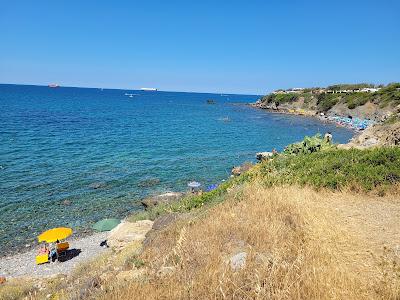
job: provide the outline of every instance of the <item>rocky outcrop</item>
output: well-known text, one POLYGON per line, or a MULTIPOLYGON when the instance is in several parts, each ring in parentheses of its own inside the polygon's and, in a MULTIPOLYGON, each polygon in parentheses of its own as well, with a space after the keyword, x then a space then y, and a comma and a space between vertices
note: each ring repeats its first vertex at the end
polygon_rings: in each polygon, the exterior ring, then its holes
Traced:
POLYGON ((260 152, 256 153, 256 159, 260 161, 266 160, 270 158, 274 155, 273 152, 260 152))
POLYGON ((147 233, 145 241, 144 239, 143 245, 146 249, 146 247, 151 247, 151 246, 160 230, 163 230, 181 220, 186 220, 192 217, 190 213, 170 213, 168 214, 162 215, 157 218, 156 219, 153 224, 152 229, 147 233))
POLYGON ((146 235, 151 229, 153 225, 153 221, 147 220, 142 220, 134 223, 128 222, 122 222, 115 228, 109 234, 107 242, 109 246, 116 250, 121 250, 125 246, 133 241, 137 241, 141 242, 145 240, 146 235))
POLYGON ((338 148, 345 149, 355 148, 362 149, 373 147, 384 146, 384 147, 393 146, 400 146, 400 122, 392 124, 388 124, 376 125, 367 129, 359 135, 353 138, 350 142, 346 144, 342 144, 338 145, 338 148))
POLYGON ((237 176, 238 176, 249 170, 253 165, 250 163, 244 163, 243 165, 235 167, 232 168, 231 173, 232 175, 237 176))
POLYGON ((184 195, 183 193, 177 192, 168 192, 163 194, 151 197, 145 199, 141 202, 146 208, 150 208, 161 204, 171 203, 180 200, 184 195))
POLYGON ((234 254, 236 255, 231 256, 229 260, 230 266, 233 271, 237 271, 244 268, 246 263, 247 255, 247 253, 243 251, 241 252, 234 254))

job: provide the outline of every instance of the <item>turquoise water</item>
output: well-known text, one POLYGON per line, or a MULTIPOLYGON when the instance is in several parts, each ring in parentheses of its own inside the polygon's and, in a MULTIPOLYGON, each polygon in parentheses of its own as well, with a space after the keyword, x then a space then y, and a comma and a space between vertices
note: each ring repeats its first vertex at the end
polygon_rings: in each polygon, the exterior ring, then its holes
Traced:
POLYGON ((0 85, 0 252, 24 244, 45 229, 57 226, 70 226, 79 232, 87 231, 92 223, 106 217, 122 217, 130 212, 141 209, 140 199, 154 193, 185 190, 188 181, 195 180, 206 186, 228 178, 232 167, 246 161, 254 161, 254 154, 259 151, 270 151, 273 147, 281 151, 286 144, 302 139, 306 135, 331 131, 336 142, 346 142, 352 135, 352 131, 319 122, 312 118, 273 114, 236 103, 254 102, 258 96, 112 90, 72 88, 55 88, 13 85, 0 85), (211 105, 206 103, 206 99, 214 99, 217 104, 211 105), (133 98, 124 94, 133 93, 133 98))

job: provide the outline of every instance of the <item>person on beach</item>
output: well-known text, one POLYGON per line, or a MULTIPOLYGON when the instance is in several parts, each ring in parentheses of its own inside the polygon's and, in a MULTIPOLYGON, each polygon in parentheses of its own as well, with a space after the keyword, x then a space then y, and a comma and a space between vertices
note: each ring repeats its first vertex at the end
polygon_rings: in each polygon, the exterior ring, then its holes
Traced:
POLYGON ((332 137, 333 139, 331 132, 327 132, 324 137, 324 138, 327 143, 331 143, 332 141, 332 137))
POLYGON ((44 243, 39 250, 39 255, 41 255, 45 254, 49 255, 50 251, 46 243, 44 243))

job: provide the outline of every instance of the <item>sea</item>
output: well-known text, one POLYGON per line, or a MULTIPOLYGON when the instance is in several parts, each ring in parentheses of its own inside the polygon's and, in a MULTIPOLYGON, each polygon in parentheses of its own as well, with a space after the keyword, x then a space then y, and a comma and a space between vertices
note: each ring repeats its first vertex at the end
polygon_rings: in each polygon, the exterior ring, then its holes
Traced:
POLYGON ((50 228, 60 226, 72 227, 76 235, 90 233, 92 223, 105 218, 122 218, 143 208, 140 202, 145 197, 170 191, 186 191, 188 182, 195 180, 201 183, 203 187, 219 183, 229 178, 232 167, 247 162, 255 162, 255 153, 260 151, 283 150, 286 145, 318 133, 332 132, 335 142, 344 143, 355 134, 351 130, 320 122, 317 118, 278 114, 252 108, 246 104, 257 100, 259 95, 243 95, 150 91, 63 87, 51 88, 45 86, 7 85, 0 85, 0 254, 35 245, 36 235, 50 228), (209 104, 206 100, 213 100, 215 104, 209 104))

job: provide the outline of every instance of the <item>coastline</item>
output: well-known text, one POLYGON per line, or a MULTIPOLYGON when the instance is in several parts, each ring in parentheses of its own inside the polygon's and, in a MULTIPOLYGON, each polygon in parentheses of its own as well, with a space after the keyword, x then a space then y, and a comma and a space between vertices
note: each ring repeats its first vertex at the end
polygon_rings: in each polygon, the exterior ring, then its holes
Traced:
POLYGON ((267 106, 261 103, 255 102, 257 103, 250 103, 249 106, 256 109, 266 110, 267 111, 273 113, 299 116, 317 118, 320 122, 337 125, 337 127, 341 127, 353 130, 358 134, 361 134, 362 131, 373 126, 379 123, 366 119, 361 119, 355 116, 354 119, 358 122, 352 122, 353 117, 336 115, 333 116, 328 114, 323 113, 319 113, 314 110, 301 109, 289 108, 281 108, 274 106, 267 106), (362 126, 358 125, 362 124, 362 126))
MULTIPOLYGON (((310 111, 303 113, 296 111, 292 112, 280 109, 278 110, 268 110, 269 112, 276 113, 286 114, 290 115, 308 117, 317 117, 318 120, 325 123, 329 123, 315 115, 310 111)), ((79 241, 89 237, 97 235, 97 233, 89 228, 76 232, 71 240, 72 241, 79 241)), ((17 253, 22 254, 30 253, 33 251, 37 251, 39 245, 36 242, 36 240, 31 240, 33 241, 21 246, 17 253)), ((121 220, 125 220, 133 214, 144 212, 147 210, 143 207, 133 212, 127 212, 122 216, 121 220)), ((15 249, 11 249, 6 252, 2 252, 0 255, 0 260, 8 258, 14 253, 15 253, 15 249)), ((234 103, 234 105, 244 105, 252 107, 252 108, 265 109, 265 108, 255 106, 254 103, 234 103)), ((351 138, 354 138, 360 132, 355 130, 356 134, 351 138)), ((221 183, 230 178, 228 176, 219 183, 221 183)), ((154 196, 156 197, 164 194, 154 194, 150 197, 154 196)), ((138 201, 140 202, 146 198, 144 198, 138 201)), ((177 191, 182 193, 185 191, 177 191)), ((349 129, 355 129, 349 127, 349 129)))

